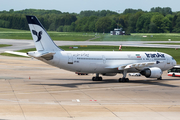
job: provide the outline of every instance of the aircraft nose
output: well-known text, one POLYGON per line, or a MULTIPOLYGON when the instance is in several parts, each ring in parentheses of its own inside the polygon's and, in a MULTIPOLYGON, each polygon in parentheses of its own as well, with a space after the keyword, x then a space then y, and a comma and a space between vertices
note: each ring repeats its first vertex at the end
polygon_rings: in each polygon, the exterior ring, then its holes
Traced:
POLYGON ((171 56, 171 62, 172 66, 176 66, 177 64, 176 60, 171 56))
POLYGON ((176 66, 177 62, 176 64, 176 60, 173 61, 173 66, 176 66))

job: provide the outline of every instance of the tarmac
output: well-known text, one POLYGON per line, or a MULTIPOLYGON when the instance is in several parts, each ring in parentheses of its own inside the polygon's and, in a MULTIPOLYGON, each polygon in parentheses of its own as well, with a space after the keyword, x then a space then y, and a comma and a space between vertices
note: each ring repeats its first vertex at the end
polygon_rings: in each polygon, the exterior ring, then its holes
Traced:
POLYGON ((128 76, 131 82, 125 83, 118 83, 117 80, 123 75, 111 76, 103 76, 103 81, 92 81, 93 74, 79 76, 73 72, 66 71, 46 64, 40 61, 34 59, 28 58, 12 57, 0 56, 0 120, 180 120, 180 77, 168 77, 166 70, 162 75, 163 80, 157 80, 152 78, 138 77, 134 77, 128 76))
MULTIPOLYGON (((172 43, 177 44, 175 43, 180 43, 180 41, 54 41, 58 46, 71 45, 105 45, 120 46, 118 45, 126 46, 143 47, 148 47, 165 48, 170 48, 179 49, 180 47, 180 45, 174 45, 168 44, 170 45, 164 44, 153 44, 155 43, 172 43), (151 42, 152 44, 150 44, 151 42)), ((8 47, 3 47, 3 49, 0 49, 0 53, 4 52, 5 51, 13 51, 25 49, 31 48, 35 48, 35 46, 33 40, 25 40, 9 39, 0 39, 0 44, 4 44, 13 45, 8 47)))

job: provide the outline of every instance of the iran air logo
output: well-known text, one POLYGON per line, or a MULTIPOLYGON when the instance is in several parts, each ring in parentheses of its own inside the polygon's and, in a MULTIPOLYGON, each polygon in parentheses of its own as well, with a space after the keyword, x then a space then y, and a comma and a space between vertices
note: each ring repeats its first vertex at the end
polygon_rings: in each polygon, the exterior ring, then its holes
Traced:
POLYGON ((145 53, 148 59, 149 58, 165 58, 165 55, 160 53, 153 54, 149 53, 151 54, 148 53, 145 53))
POLYGON ((36 32, 38 31, 32 30, 32 33, 37 36, 37 41, 35 42, 39 42, 40 41, 42 37, 41 38, 42 34, 42 31, 36 32))

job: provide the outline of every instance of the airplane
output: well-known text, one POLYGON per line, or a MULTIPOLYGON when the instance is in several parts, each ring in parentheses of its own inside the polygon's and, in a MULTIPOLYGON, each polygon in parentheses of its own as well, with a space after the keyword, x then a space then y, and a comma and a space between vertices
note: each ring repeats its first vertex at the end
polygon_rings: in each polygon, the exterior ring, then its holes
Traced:
POLYGON ((65 51, 57 46, 52 40, 48 34, 43 26, 35 16, 27 16, 29 15, 26 16, 31 33, 34 43, 35 43, 36 51, 31 51, 26 53, 22 53, 10 51, 5 51, 9 53, 32 57, 42 61, 48 64, 59 68, 62 69, 79 73, 94 73, 97 75, 92 78, 93 81, 101 81, 102 77, 99 76, 100 74, 104 76, 114 76, 118 74, 123 74, 123 77, 118 79, 118 82, 128 82, 129 80, 130 79, 126 78, 127 73, 137 73, 137 72, 144 76, 148 78, 157 78, 158 80, 162 80, 162 75, 163 71, 173 68, 176 64, 175 58, 174 60, 172 56, 171 56, 165 53, 160 52, 156 52, 128 51, 120 51, 122 52, 116 51, 65 51))

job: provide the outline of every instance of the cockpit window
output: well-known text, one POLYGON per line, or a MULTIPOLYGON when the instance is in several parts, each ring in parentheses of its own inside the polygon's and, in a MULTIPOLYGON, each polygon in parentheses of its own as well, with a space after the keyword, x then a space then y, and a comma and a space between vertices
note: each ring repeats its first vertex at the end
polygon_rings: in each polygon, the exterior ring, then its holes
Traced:
POLYGON ((176 60, 173 58, 172 56, 172 60, 176 60))

